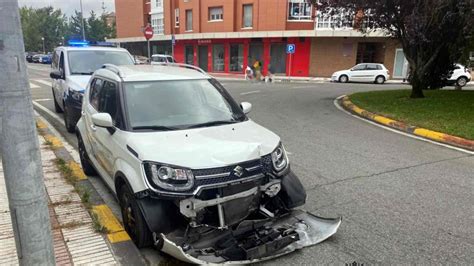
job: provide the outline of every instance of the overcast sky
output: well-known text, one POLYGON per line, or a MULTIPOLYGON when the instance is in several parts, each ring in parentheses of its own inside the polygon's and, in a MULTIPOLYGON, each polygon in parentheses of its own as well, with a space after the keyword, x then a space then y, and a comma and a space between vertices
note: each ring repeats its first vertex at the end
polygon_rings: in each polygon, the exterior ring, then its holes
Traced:
MULTIPOLYGON (((19 6, 30 6, 36 8, 50 6, 52 6, 57 9, 61 9, 65 14, 69 16, 74 14, 74 10, 80 11, 80 0, 19 0, 19 6)), ((82 0, 84 12, 84 15, 87 17, 91 10, 99 14, 103 13, 102 12, 102 2, 104 2, 107 12, 115 11, 114 0, 82 0)))

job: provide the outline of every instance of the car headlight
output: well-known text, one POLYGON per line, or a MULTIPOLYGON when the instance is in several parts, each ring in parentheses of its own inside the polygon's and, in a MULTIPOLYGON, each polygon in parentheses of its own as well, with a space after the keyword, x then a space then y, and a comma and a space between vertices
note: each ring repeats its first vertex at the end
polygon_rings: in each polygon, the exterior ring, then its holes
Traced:
POLYGON ((286 154, 286 152, 282 144, 280 143, 276 149, 272 152, 271 156, 274 170, 278 173, 281 172, 287 168, 289 164, 288 158, 286 154))
POLYGON ((177 191, 184 191, 189 189, 193 187, 194 183, 194 177, 193 172, 189 169, 182 168, 178 167, 165 165, 157 163, 149 162, 144 163, 146 177, 150 181, 151 185, 153 185, 166 190, 177 191))
POLYGON ((75 89, 69 89, 70 94, 73 99, 78 101, 82 101, 83 97, 83 91, 73 90, 75 89))

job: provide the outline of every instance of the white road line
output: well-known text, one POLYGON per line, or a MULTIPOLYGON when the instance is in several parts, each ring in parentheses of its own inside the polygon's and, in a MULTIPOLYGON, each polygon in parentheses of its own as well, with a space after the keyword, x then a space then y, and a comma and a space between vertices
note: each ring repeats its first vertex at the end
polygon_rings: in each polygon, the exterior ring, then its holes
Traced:
POLYGON ((248 92, 240 93, 240 95, 244 95, 255 94, 261 92, 260 90, 255 90, 257 91, 252 91, 248 92))
POLYGON ((50 101, 53 99, 45 98, 43 99, 36 99, 33 101, 38 102, 50 101))
POLYGON ((30 88, 32 89, 36 89, 41 87, 35 84, 30 82, 29 85, 30 83, 30 88))
POLYGON ((52 85, 51 81, 44 80, 40 79, 34 79, 36 80, 32 80, 34 81, 50 87, 52 86, 52 85))
POLYGON ((345 113, 358 119, 366 122, 376 126, 390 131, 395 133, 426 142, 447 148, 472 155, 474 155, 474 152, 464 149, 453 146, 447 144, 441 143, 427 139, 414 135, 391 128, 377 123, 358 116, 351 113, 346 110, 338 104, 338 100, 339 100, 347 95, 342 95, 334 100, 333 102, 336 107, 337 108, 345 113))
POLYGON ((45 72, 50 72, 50 69, 46 68, 36 67, 28 65, 28 68, 33 70, 45 72))
POLYGON ((64 125, 64 121, 58 115, 47 108, 40 104, 34 100, 33 103, 33 105, 45 112, 49 114, 48 115, 52 116, 55 120, 63 125, 64 125))

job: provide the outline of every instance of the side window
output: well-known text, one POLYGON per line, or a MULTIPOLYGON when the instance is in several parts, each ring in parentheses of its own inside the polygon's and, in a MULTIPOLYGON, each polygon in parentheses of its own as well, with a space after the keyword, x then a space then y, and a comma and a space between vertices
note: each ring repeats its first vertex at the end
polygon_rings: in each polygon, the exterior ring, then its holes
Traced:
POLYGON ((91 87, 90 96, 89 101, 96 111, 99 111, 99 96, 101 92, 103 85, 104 81, 100 79, 96 79, 92 82, 91 87))
POLYGON ((64 62, 64 52, 60 52, 59 67, 59 71, 65 75, 64 62))
POLYGON ((380 65, 376 65, 378 71, 379 70, 383 70, 382 66, 380 65))
POLYGON ((99 107, 98 111, 101 112, 110 114, 115 125, 120 128, 122 123, 120 118, 118 117, 120 108, 118 102, 118 91, 117 86, 114 82, 104 81, 103 86, 101 92, 99 96, 99 107))
POLYGON ((379 68, 377 67, 379 66, 370 64, 368 65, 367 66, 366 70, 376 70, 379 68))
POLYGON ((58 69, 59 61, 59 53, 58 51, 54 51, 52 59, 52 69, 58 69))
POLYGON ((366 65, 364 64, 360 64, 362 65, 357 65, 352 69, 355 71, 359 71, 364 70, 366 69, 366 65))

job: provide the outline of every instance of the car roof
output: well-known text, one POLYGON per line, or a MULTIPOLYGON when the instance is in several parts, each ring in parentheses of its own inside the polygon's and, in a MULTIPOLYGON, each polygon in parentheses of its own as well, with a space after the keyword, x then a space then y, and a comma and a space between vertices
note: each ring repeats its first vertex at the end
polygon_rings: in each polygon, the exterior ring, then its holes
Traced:
POLYGON ((211 77, 197 67, 181 64, 167 64, 165 65, 132 65, 112 66, 100 69, 96 71, 95 75, 116 79, 120 78, 125 82, 154 81, 181 80, 206 79, 211 77))
POLYGON ((82 47, 76 46, 62 46, 58 47, 54 50, 73 51, 82 51, 86 50, 93 51, 117 51, 128 52, 127 50, 123 48, 111 47, 91 46, 86 46, 82 47))

